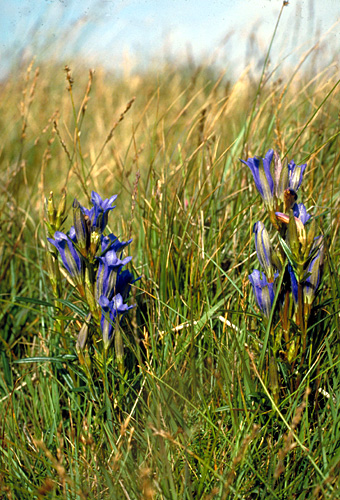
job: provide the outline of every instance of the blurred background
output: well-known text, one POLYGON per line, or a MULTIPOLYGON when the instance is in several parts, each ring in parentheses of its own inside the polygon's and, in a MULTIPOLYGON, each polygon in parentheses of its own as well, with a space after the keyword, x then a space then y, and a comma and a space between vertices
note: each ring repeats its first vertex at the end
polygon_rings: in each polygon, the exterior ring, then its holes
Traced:
MULTIPOLYGON (((232 69, 235 79, 249 65, 255 68, 264 64, 258 56, 262 52, 264 58, 282 5, 283 0, 74 0, 1 0, 0 41, 1 75, 3 79, 18 61, 29 60, 36 55, 38 64, 43 59, 63 64, 69 63, 71 59, 77 64, 84 64, 97 69, 100 65, 109 70, 143 70, 153 62, 162 60, 214 64, 232 69)), ((279 32, 275 40, 271 54, 272 58, 284 64, 295 64, 302 53, 318 42, 324 53, 333 52, 339 47, 340 35, 338 22, 340 17, 340 3, 336 0, 290 0, 282 13, 279 32)))

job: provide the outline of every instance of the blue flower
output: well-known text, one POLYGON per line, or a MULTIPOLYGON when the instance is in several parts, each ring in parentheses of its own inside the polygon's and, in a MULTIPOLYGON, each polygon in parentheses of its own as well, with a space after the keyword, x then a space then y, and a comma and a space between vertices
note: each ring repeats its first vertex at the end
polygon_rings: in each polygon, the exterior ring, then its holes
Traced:
POLYGON ((61 232, 57 231, 54 235, 54 239, 48 237, 48 240, 59 252, 63 263, 70 275, 78 284, 82 284, 83 280, 83 264, 82 259, 78 252, 74 246, 71 240, 68 236, 61 232))
POLYGON ((128 298, 132 284, 141 279, 141 277, 139 277, 135 279, 133 279, 134 277, 132 273, 128 270, 120 271, 122 270, 120 270, 117 275, 116 285, 115 290, 116 288, 116 293, 121 295, 125 301, 128 298))
MULTIPOLYGON (((258 306, 265 316, 269 318, 273 303, 275 295, 275 279, 273 283, 268 282, 267 277, 262 273, 262 278, 259 270, 254 270, 248 277, 253 289, 256 301, 258 306)), ((276 273, 274 278, 278 277, 278 273, 276 273)))
POLYGON ((272 210, 277 210, 277 200, 284 200, 284 193, 288 191, 294 195, 299 188, 301 184, 306 164, 297 166, 293 160, 289 164, 282 165, 280 157, 270 148, 263 159, 256 157, 250 158, 246 161, 241 159, 241 162, 247 165, 251 171, 258 191, 266 204, 272 210), (274 156, 274 166, 271 165, 274 156))
POLYGON ((258 157, 250 158, 246 161, 241 159, 241 162, 248 166, 252 173, 256 187, 263 199, 267 204, 271 205, 272 203, 274 192, 274 183, 270 168, 272 160, 275 152, 271 149, 266 153, 265 158, 262 159, 258 157))
POLYGON ((133 258, 131 257, 127 257, 122 260, 118 258, 117 254, 114 249, 109 249, 103 256, 96 258, 99 260, 99 264, 97 274, 95 288, 95 295, 97 302, 101 296, 106 296, 109 300, 115 292, 116 278, 116 273, 133 258))
POLYGON ((82 208, 77 200, 78 199, 74 199, 73 204, 73 212, 74 226, 72 226, 75 236, 78 247, 82 254, 85 256, 87 255, 87 252, 90 246, 90 224, 85 218, 82 208))
POLYGON ((304 172, 307 165, 308 164, 302 164, 304 165, 297 166, 293 160, 288 164, 289 178, 289 188, 293 189, 294 191, 298 190, 302 182, 304 172))
POLYGON ((108 349, 113 339, 113 329, 116 322, 116 318, 120 315, 124 315, 128 310, 135 306, 129 306, 123 302, 123 298, 120 294, 116 294, 111 301, 106 297, 102 295, 99 299, 99 304, 102 309, 101 321, 100 322, 103 337, 104 347, 106 349, 108 349))
POLYGON ((93 232, 103 233, 108 221, 108 214, 110 210, 114 209, 113 203, 117 197, 117 195, 114 195, 107 199, 103 200, 98 193, 92 191, 91 196, 91 202, 93 203, 93 207, 91 209, 87 209, 84 207, 82 207, 83 213, 88 217, 91 222, 91 228, 93 232))
POLYGON ((304 226, 305 225, 311 217, 311 215, 307 213, 306 208, 303 203, 298 203, 300 204, 295 203, 293 207, 293 212, 294 216, 301 220, 304 226))
POLYGON ((267 231, 263 223, 261 221, 254 223, 253 231, 255 235, 255 243, 257 255, 258 259, 266 274, 270 282, 272 282, 274 278, 274 270, 272 260, 272 248, 269 236, 267 231))
POLYGON ((114 234, 110 234, 106 236, 101 235, 101 249, 103 254, 107 249, 112 249, 117 253, 122 250, 132 242, 132 239, 128 240, 127 242, 123 241, 121 242, 114 234))

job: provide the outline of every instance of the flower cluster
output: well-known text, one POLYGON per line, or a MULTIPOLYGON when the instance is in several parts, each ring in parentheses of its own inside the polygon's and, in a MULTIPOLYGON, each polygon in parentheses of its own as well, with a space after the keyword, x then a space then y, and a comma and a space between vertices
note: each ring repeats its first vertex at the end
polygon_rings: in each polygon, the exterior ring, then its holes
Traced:
POLYGON ((297 192, 302 182, 306 164, 297 166, 294 161, 284 164, 273 150, 269 150, 263 159, 256 157, 243 161, 250 169, 253 175, 256 187, 263 200, 271 221, 278 233, 278 245, 274 250, 271 239, 265 226, 261 221, 254 223, 254 230, 256 251, 262 270, 255 269, 249 277, 258 307, 267 319, 271 314, 279 276, 283 273, 282 286, 279 295, 278 306, 282 317, 283 311, 292 310, 286 305, 291 296, 294 307, 294 320, 304 334, 306 330, 312 303, 320 283, 323 265, 324 245, 322 236, 315 236, 316 224, 307 211, 303 203, 297 203, 297 192))
MULTIPOLYGON (((100 326, 105 351, 109 348, 114 337, 114 328, 118 321, 132 306, 128 306, 125 302, 128 297, 132 283, 136 281, 129 270, 123 269, 133 257, 122 258, 122 252, 133 240, 121 241, 113 234, 104 235, 108 220, 108 213, 115 208, 113 204, 117 196, 116 195, 104 200, 93 190, 91 197, 92 207, 89 209, 84 207, 75 199, 73 203, 73 225, 67 234, 57 230, 51 235, 53 228, 59 227, 54 224, 56 218, 52 207, 48 213, 48 229, 51 236, 47 241, 58 251, 55 256, 59 255, 69 277, 83 298, 87 301, 90 311, 88 319, 93 319, 100 326)), ((77 345, 83 349, 87 343, 88 331, 87 323, 81 330, 77 345)))
POLYGON ((297 166, 293 160, 287 164, 283 164, 278 154, 270 148, 263 159, 258 157, 250 158, 247 161, 241 160, 241 162, 248 166, 252 173, 256 187, 263 200, 268 211, 272 222, 276 226, 275 216, 275 212, 282 211, 287 212, 294 204, 297 198, 297 192, 302 182, 303 176, 307 164, 297 166))

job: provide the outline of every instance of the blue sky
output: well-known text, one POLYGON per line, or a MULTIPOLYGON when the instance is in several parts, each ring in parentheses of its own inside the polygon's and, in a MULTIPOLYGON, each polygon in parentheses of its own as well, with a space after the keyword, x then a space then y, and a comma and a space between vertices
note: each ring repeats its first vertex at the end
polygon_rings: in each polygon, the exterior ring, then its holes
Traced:
MULTIPOLYGON (((216 58, 221 62, 230 61, 241 68, 246 64, 245 54, 249 54, 249 34, 254 32, 260 52, 267 48, 283 0, 0 0, 2 16, 0 22, 0 72, 5 72, 11 59, 23 54, 49 57, 57 55, 62 62, 79 53, 93 67, 101 64, 109 68, 119 68, 128 56, 132 64, 146 63, 150 57, 169 54, 180 59, 190 53, 196 61, 201 57, 216 58), (225 36, 232 31, 232 35, 226 44, 221 43, 225 36)), ((305 51, 340 18, 340 0, 291 0, 284 10, 274 49, 275 57, 282 57, 294 51, 305 51)), ((340 24, 324 41, 326 46, 335 50, 340 44, 340 24)))

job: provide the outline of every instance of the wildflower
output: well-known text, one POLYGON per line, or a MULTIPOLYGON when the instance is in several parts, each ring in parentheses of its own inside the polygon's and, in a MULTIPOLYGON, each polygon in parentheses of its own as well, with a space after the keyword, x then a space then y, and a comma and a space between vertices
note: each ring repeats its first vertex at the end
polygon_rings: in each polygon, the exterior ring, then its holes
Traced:
POLYGON ((272 259, 273 252, 269 236, 267 231, 263 223, 260 221, 254 224, 253 231, 255 235, 255 243, 257 255, 258 259, 266 274, 270 283, 274 278, 274 271, 272 259))
MULTIPOLYGON (((241 162, 248 166, 252 173, 254 180, 257 189, 270 211, 277 210, 278 206, 278 201, 284 202, 285 193, 291 195, 296 201, 296 192, 300 187, 306 165, 297 166, 293 160, 288 164, 283 165, 277 153, 270 148, 262 159, 256 156, 245 161, 241 159, 241 162), (272 167, 272 161, 274 157, 274 164, 272 167)), ((286 209, 290 209, 289 205, 286 209)))
POLYGON ((303 224, 304 225, 308 222, 311 217, 311 215, 307 213, 305 205, 302 203, 298 203, 300 204, 295 203, 293 207, 293 212, 294 216, 301 220, 301 221, 303 224))
POLYGON ((72 241, 68 236, 61 232, 57 231, 54 234, 54 239, 48 237, 48 241, 57 249, 60 254, 63 264, 72 278, 74 278, 77 284, 82 284, 83 280, 83 266, 82 259, 75 247, 72 241))
POLYGON ((112 205, 118 195, 114 195, 107 199, 103 200, 98 193, 92 191, 91 196, 91 202, 93 203, 93 207, 91 209, 87 209, 84 207, 82 207, 83 212, 89 219, 91 223, 91 228, 92 232, 96 232, 102 234, 107 224, 108 220, 108 212, 116 207, 112 205))
POLYGON ((140 279, 142 278, 140 277, 133 279, 133 275, 129 270, 125 270, 123 271, 119 270, 116 281, 116 293, 120 293, 123 298, 123 300, 126 300, 129 295, 131 287, 131 285, 140 279))
POLYGON ((90 231, 89 222, 85 218, 82 208, 77 200, 78 199, 74 199, 73 204, 73 212, 74 224, 73 228, 72 233, 75 237, 78 247, 83 256, 86 256, 90 246, 90 231))
MULTIPOLYGON (((253 289, 256 301, 258 306, 267 318, 269 318, 275 295, 275 282, 269 283, 266 276, 262 272, 262 279, 260 271, 255 269, 248 277, 253 289)), ((274 280, 278 275, 278 273, 275 273, 274 280)))
POLYGON ((102 295, 99 299, 99 304, 102 308, 101 323, 100 321, 103 338, 104 348, 107 350, 110 346, 113 339, 113 327, 116 322, 116 318, 120 315, 124 315, 128 310, 135 306, 129 306, 123 302, 123 298, 120 294, 116 294, 111 301, 106 297, 102 295))
POLYGON ((254 180, 256 186, 265 203, 274 208, 273 205, 274 183, 271 172, 270 168, 272 160, 275 152, 271 149, 266 153, 265 158, 261 159, 258 157, 250 158, 246 161, 241 159, 241 162, 248 166, 252 173, 254 180))
POLYGON ((289 179, 289 188, 293 189, 294 191, 298 190, 302 182, 304 172, 307 165, 308 164, 305 164, 298 166, 295 163, 293 159, 292 161, 288 163, 289 179))
POLYGON ((101 235, 101 249, 103 254, 107 249, 112 249, 116 252, 118 252, 122 250, 132 242, 132 239, 128 240, 127 242, 123 241, 121 242, 114 234, 110 234, 106 236, 101 235))
POLYGON ((116 283, 116 273, 133 258, 131 257, 127 257, 122 260, 118 258, 117 254, 114 249, 110 249, 102 256, 97 258, 99 262, 96 281, 95 290, 95 295, 97 302, 101 296, 106 296, 109 300, 114 292, 114 290, 116 283))

